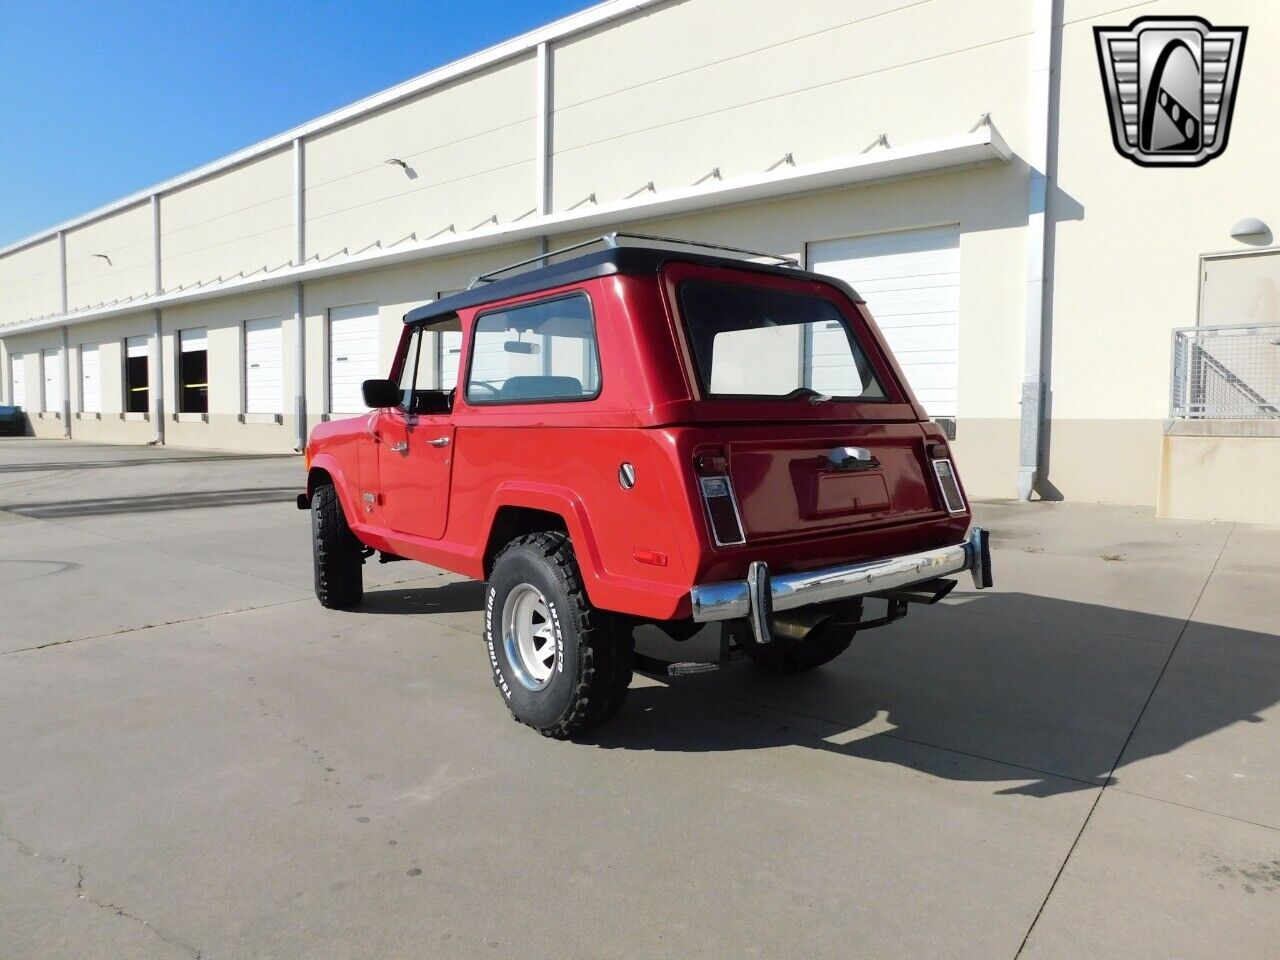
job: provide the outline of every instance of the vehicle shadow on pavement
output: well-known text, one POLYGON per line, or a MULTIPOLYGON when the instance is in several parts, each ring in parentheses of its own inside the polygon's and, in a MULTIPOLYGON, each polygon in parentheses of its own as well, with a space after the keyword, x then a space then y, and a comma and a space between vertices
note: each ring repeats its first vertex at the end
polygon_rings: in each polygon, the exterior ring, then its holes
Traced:
POLYGON ((129 495, 117 497, 41 502, 22 502, 0 505, 0 510, 30 518, 50 520, 123 514, 171 511, 205 508, 215 508, 290 501, 295 499, 298 493, 297 486, 285 487, 256 487, 237 489, 181 492, 150 495, 129 495))
POLYGON ((486 584, 480 581, 459 580, 425 587, 371 586, 366 592, 358 609, 360 613, 408 615, 423 615, 461 613, 475 613, 483 610, 486 584))
POLYGON ((242 455, 221 454, 208 456, 148 457, 133 457, 128 459, 65 461, 50 460, 44 461, 12 463, 0 463, 0 474, 34 472, 60 472, 64 471, 132 467, 209 462, 218 463, 251 460, 282 460, 293 459, 296 455, 256 454, 242 455))
MULTIPOLYGON (((972 598, 956 608, 915 613, 904 622, 856 637, 850 650, 826 666, 805 674, 777 675, 749 663, 736 663, 721 672, 635 684, 620 715, 583 741, 608 749, 689 752, 748 750, 800 745, 839 755, 905 765, 943 778, 1003 784, 997 793, 1044 797, 1123 782, 1126 766, 1171 752, 1232 725, 1263 723, 1262 713, 1280 701, 1280 638, 1272 635, 1033 595, 1006 593, 972 598)), ((644 652, 667 659, 695 659, 689 647, 642 634, 644 652)))

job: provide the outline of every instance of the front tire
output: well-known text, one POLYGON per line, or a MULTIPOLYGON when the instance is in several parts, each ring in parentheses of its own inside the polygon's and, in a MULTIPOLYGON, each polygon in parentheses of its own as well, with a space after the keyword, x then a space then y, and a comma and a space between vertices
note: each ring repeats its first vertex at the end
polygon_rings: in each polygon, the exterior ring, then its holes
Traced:
POLYGON ((315 593, 322 606, 332 609, 349 609, 359 604, 363 595, 362 572, 362 547, 350 529, 335 488, 331 484, 316 488, 311 501, 314 577, 315 593))
POLYGON ((520 537, 508 544, 496 558, 486 591, 484 632, 495 684, 515 719, 552 738, 566 739, 603 724, 622 708, 632 676, 633 639, 619 618, 590 606, 570 540, 563 533, 545 532, 520 537))

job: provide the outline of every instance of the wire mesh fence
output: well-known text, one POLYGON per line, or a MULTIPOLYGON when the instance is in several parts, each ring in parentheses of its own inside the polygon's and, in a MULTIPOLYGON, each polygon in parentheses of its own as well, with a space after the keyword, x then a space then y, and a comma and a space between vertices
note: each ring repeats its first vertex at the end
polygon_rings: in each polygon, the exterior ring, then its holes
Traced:
POLYGON ((1170 413, 1171 418, 1212 419, 1280 418, 1280 324, 1181 328, 1173 331, 1170 413))

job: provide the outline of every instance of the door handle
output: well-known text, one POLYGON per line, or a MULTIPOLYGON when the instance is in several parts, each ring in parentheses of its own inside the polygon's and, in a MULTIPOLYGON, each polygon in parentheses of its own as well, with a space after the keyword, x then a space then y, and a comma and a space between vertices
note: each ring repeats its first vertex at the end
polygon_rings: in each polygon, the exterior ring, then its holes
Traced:
POLYGON ((438 447, 444 447, 450 444, 450 439, 448 436, 444 436, 428 441, 431 446, 438 447))
POLYGON ((394 443, 389 449, 393 452, 400 453, 408 451, 408 443, 403 441, 394 443))

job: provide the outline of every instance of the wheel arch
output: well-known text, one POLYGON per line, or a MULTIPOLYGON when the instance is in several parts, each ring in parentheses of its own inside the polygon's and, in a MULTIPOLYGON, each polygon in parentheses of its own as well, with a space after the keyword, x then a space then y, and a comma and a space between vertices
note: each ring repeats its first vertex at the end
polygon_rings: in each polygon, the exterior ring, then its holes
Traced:
POLYGON ((496 557, 506 544, 521 536, 541 532, 562 532, 574 540, 563 515, 552 510, 518 505, 506 504, 498 507, 490 523, 482 560, 485 580, 491 575, 496 557))
POLYGON ((306 495, 309 501, 317 488, 324 485, 330 485, 334 487, 349 524, 360 517, 354 497, 341 466, 333 456, 321 454, 314 458, 307 472, 306 495))
POLYGON ((566 533, 573 545, 575 555, 589 593, 602 566, 585 505, 574 491, 556 485, 515 481, 501 485, 494 492, 487 515, 485 546, 483 557, 484 576, 489 576, 493 559, 509 539, 500 541, 501 533, 512 524, 516 524, 514 536, 550 529, 566 533), (519 528, 519 524, 533 524, 544 522, 551 526, 519 528))

